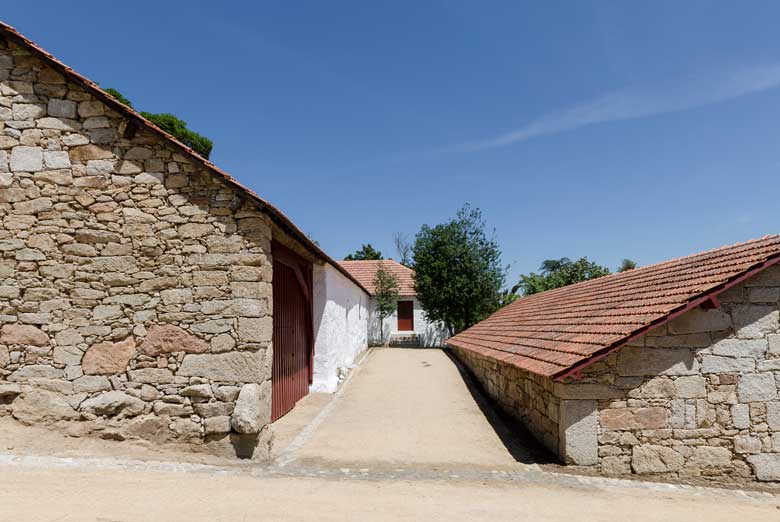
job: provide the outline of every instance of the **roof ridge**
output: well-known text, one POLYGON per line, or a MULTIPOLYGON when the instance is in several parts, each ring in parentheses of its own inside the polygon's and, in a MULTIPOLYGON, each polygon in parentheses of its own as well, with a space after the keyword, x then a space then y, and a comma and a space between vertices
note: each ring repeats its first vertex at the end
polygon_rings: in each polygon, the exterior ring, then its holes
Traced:
POLYGON ((759 238, 750 239, 745 241, 719 247, 675 258, 660 262, 655 263, 624 272, 619 272, 613 275, 630 272, 634 270, 642 270, 677 262, 696 257, 715 253, 720 251, 727 250, 771 239, 780 239, 780 234, 770 234, 759 238))
POLYGON ((590 280, 521 298, 449 340, 450 345, 473 350, 477 346, 482 346, 482 353, 529 372, 557 379, 573 375, 640 336, 752 277, 771 266, 780 267, 780 234, 773 234, 680 257, 632 270, 590 280), (522 346, 538 348, 542 360, 544 353, 566 352, 572 356, 568 360, 549 358, 558 361, 557 367, 539 363, 537 358, 515 352, 509 360, 500 354, 513 353, 512 346, 522 346))
POLYGON ((608 279, 614 279, 621 276, 626 277, 632 275, 665 265, 676 263, 689 259, 739 247, 771 239, 780 239, 780 234, 771 234, 756 238, 695 253, 639 267, 621 272, 612 273, 592 279, 577 282, 572 284, 523 297, 515 302, 532 297, 558 292, 565 289, 569 291, 573 288, 587 285, 596 281, 602 282, 608 279))

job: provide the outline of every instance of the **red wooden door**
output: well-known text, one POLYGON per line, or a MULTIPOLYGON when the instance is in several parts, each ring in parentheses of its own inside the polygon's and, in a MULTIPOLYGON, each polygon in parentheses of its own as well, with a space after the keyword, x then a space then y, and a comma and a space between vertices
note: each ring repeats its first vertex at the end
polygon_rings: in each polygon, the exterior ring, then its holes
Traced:
POLYGON ((308 279, 301 269, 293 264, 275 261, 273 269, 273 339, 272 346, 273 356, 272 379, 272 422, 280 418, 292 409, 298 401, 308 393, 310 374, 310 321, 308 296, 312 295, 302 286, 308 284, 308 279))
POLYGON ((397 325, 398 331, 414 331, 413 306, 413 301, 398 301, 397 308, 397 313, 398 323, 397 325))

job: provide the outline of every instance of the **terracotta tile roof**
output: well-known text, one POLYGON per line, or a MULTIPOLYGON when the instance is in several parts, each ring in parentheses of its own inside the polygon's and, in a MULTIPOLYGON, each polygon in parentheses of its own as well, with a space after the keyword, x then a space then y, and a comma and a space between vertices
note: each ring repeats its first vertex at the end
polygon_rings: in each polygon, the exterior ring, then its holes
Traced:
POLYGON ((680 314, 705 302, 718 293, 780 260, 780 235, 774 235, 596 279, 522 298, 498 311, 486 319, 450 339, 448 343, 516 366, 536 374, 559 378, 573 374, 634 338, 680 314))
POLYGON ((386 271, 394 275, 398 282, 400 296, 413 296, 417 294, 414 288, 414 270, 407 267, 391 259, 386 260, 341 261, 340 264, 367 289, 372 296, 375 290, 374 283, 375 275, 380 266, 386 271))
POLYGON ((101 88, 94 82, 88 79, 60 61, 35 43, 24 36, 11 26, 0 20, 0 35, 5 36, 25 46, 55 70, 64 74, 72 81, 100 100, 138 125, 159 135, 192 159, 201 164, 215 174, 223 178, 228 183, 251 198, 259 208, 268 214, 275 222, 279 226, 297 240, 317 257, 333 266, 367 292, 366 288, 318 246, 283 213, 277 208, 209 161, 165 131, 158 127, 135 110, 120 102, 101 88))

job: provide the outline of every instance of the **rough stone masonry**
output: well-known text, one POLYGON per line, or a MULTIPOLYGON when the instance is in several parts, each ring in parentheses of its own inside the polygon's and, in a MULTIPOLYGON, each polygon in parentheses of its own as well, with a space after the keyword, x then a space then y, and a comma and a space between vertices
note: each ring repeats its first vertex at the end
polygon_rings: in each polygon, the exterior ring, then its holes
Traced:
POLYGON ((11 40, 0 41, 0 344, 0 415, 11 415, 23 423, 59 425, 75 435, 94 433, 112 439, 138 437, 156 441, 184 442, 215 451, 229 451, 240 442, 257 445, 256 456, 268 454, 271 380, 271 240, 284 236, 250 200, 157 133, 133 124, 21 45, 11 40))
POLYGON ((453 348, 505 411, 521 419, 537 438, 567 463, 591 466, 608 475, 638 474, 672 478, 698 478, 735 481, 752 480, 780 483, 780 269, 776 264, 719 295, 720 308, 711 310, 695 309, 642 337, 585 370, 582 379, 556 382, 462 349, 453 348))

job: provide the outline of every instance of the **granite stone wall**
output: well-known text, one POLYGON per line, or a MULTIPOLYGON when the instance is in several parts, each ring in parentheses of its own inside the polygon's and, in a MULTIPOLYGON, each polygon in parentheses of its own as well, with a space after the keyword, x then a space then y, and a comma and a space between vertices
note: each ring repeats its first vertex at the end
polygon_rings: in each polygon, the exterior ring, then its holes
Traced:
POLYGON ((93 434, 112 439, 139 437, 157 441, 176 441, 219 451, 248 443, 262 456, 268 452, 271 383, 272 281, 271 239, 286 239, 246 197, 156 134, 138 127, 15 43, 0 41, 0 332, 0 415, 9 415, 24 423, 61 425, 74 435, 93 434))
POLYGON ((459 349, 454 351, 467 364, 503 408, 525 422, 533 433, 567 463, 594 467, 606 475, 640 474, 675 479, 697 478, 732 481, 754 480, 780 483, 780 267, 773 266, 718 296, 720 307, 712 310, 695 309, 653 331, 586 369, 581 379, 554 383, 459 349), (553 426, 559 429, 556 447, 553 426))
POLYGON ((692 310, 586 370, 582 380, 557 386, 570 394, 598 401, 598 466, 606 474, 653 474, 678 478, 703 477, 780 481, 780 331, 778 302, 780 298, 780 269, 776 265, 718 296, 721 306, 713 310, 692 310))

